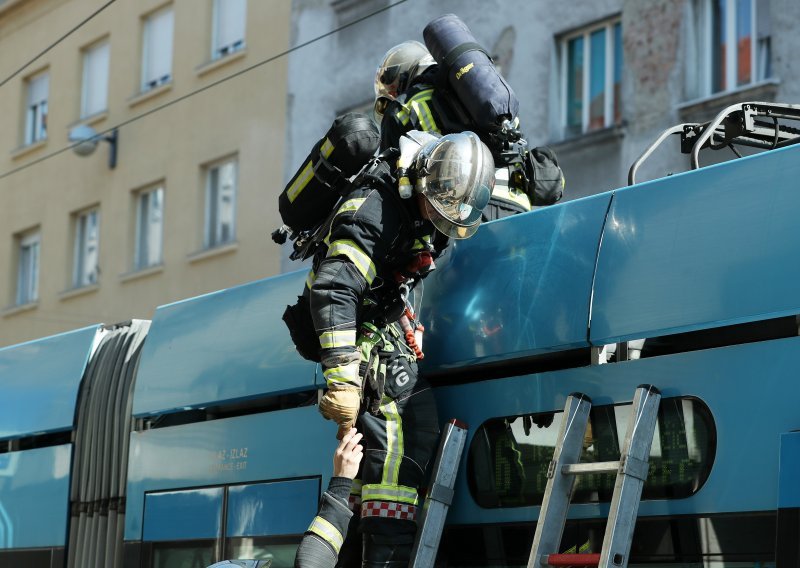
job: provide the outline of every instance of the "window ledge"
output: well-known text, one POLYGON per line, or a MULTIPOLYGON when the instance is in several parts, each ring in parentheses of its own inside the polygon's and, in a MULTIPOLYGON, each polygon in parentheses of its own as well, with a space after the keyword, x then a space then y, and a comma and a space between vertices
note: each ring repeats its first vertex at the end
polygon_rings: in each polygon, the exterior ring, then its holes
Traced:
POLYGON ((24 304, 20 304, 11 306, 4 309, 0 313, 3 317, 8 317, 12 316, 38 308, 39 303, 37 299, 36 301, 35 301, 24 304))
POLYGON ((76 297, 91 293, 100 289, 100 285, 96 283, 97 284, 92 284, 78 287, 74 288, 61 292, 58 296, 59 300, 67 300, 76 297))
POLYGON ((140 269, 120 275, 120 281, 124 283, 148 277, 163 272, 164 268, 164 264, 159 264, 140 269))
POLYGON ((555 142, 551 142, 547 145, 557 153, 576 150, 595 145, 618 140, 624 137, 627 130, 624 123, 597 130, 588 132, 555 142))
POLYGON ((167 83, 139 93, 128 99, 128 103, 131 108, 169 91, 173 88, 173 80, 167 83))
POLYGON ((45 138, 32 143, 15 149, 11 152, 11 156, 12 160, 16 160, 36 151, 44 147, 47 143, 48 138, 45 138))
POLYGON ((247 48, 243 47, 242 49, 228 54, 217 59, 206 62, 195 68, 195 72, 198 77, 203 76, 217 69, 244 58, 247 53, 247 48))
POLYGON ((69 129, 82 125, 93 126, 97 124, 102 122, 108 118, 109 113, 107 109, 102 111, 83 117, 69 125, 69 129))
POLYGON ((234 241, 211 248, 202 250, 191 254, 187 256, 188 262, 193 263, 202 261, 210 258, 234 252, 238 249, 239 245, 237 241, 234 241))
POLYGON ((696 122, 704 122, 710 119, 724 108, 737 103, 752 101, 765 101, 774 100, 780 82, 779 78, 772 78, 760 82, 738 88, 733 90, 716 93, 707 97, 687 101, 676 106, 681 121, 696 122))

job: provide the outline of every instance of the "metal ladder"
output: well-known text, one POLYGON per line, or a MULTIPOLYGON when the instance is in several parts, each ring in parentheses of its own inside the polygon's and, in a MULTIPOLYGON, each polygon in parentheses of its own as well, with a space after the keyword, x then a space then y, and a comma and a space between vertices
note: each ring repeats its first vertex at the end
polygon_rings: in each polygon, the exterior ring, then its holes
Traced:
POLYGON ((538 568, 542 566, 599 566, 603 568, 627 567, 632 539, 643 485, 647 476, 650 447, 652 443, 661 395, 652 385, 640 385, 636 391, 619 462, 579 463, 592 401, 585 394, 575 393, 568 395, 552 461, 548 470, 548 480, 527 567, 538 568), (601 552, 593 554, 558 554, 576 475, 588 473, 612 473, 617 475, 601 552))
POLYGON ((468 426, 452 418, 447 424, 442 434, 438 451, 435 459, 432 480, 420 515, 419 524, 409 564, 409 568, 432 568, 436 557, 448 510, 453 498, 456 477, 467 437, 468 426))

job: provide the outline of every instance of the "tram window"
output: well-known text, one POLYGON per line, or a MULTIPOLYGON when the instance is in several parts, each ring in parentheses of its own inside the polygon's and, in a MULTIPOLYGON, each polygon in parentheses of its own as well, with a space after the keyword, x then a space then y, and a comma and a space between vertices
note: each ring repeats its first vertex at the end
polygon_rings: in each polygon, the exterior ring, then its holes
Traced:
POLYGON ((0 566, 7 567, 45 568, 64 565, 63 556, 63 549, 45 549, 23 550, 6 549, 0 551, 0 566))
MULTIPOLYGON (((546 473, 553 453, 563 411, 540 414, 495 418, 483 423, 471 442, 468 459, 468 481, 471 493, 477 504, 485 509, 541 505, 547 480, 546 473)), ((662 399, 650 454, 648 477, 643 488, 643 499, 671 499, 687 497, 697 492, 707 479, 713 463, 716 446, 716 434, 711 413, 703 401, 690 397, 662 399)), ((581 462, 597 462, 618 460, 631 408, 630 404, 593 407, 585 436, 581 462)), ((615 481, 615 474, 588 474, 577 477, 572 503, 610 502, 615 481)))
POLYGON ((149 566, 153 568, 205 568, 214 562, 217 543, 213 540, 204 540, 202 541, 164 542, 157 542, 152 544, 152 557, 149 566))
POLYGON ((296 552, 302 536, 293 537, 249 537, 231 538, 226 541, 226 557, 233 559, 271 560, 270 568, 293 568, 296 552))
MULTIPOLYGON (((728 568, 745 568, 774 566, 775 512, 730 515, 717 515, 704 517, 688 516, 669 518, 638 518, 630 553, 630 567, 691 567, 718 566, 728 568)), ((521 524, 450 526, 445 528, 440 546, 437 565, 462 568, 475 567, 525 567, 527 563, 535 530, 535 522, 521 524)), ((606 523, 605 519, 567 520, 560 547, 561 551, 567 551, 573 547, 596 553, 600 552, 606 523)))

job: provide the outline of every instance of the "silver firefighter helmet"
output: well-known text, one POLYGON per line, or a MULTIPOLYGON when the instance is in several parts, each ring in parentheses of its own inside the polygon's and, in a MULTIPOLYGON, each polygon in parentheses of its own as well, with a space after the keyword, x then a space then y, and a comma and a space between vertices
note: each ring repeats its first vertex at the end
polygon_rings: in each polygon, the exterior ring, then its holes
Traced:
POLYGON ((476 232, 481 222, 482 209, 488 204, 494 187, 495 177, 494 162, 490 151, 474 132, 466 131, 461 133, 449 134, 437 140, 426 143, 416 156, 413 168, 416 174, 416 190, 423 196, 426 213, 438 230, 449 237, 457 239, 468 238, 476 232))
POLYGON ((374 87, 375 93, 375 103, 374 110, 377 118, 380 119, 389 103, 397 98, 409 85, 412 79, 420 74, 429 67, 436 63, 424 44, 417 41, 409 40, 393 47, 386 53, 376 72, 374 87))

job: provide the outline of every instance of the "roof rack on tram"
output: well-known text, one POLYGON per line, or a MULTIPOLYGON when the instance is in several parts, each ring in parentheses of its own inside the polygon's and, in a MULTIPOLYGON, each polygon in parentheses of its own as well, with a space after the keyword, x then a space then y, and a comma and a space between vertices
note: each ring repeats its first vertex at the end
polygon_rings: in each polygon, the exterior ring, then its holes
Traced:
POLYGON ((681 153, 691 154, 691 169, 700 168, 699 157, 700 151, 704 149, 717 150, 728 147, 740 158, 741 154, 736 149, 735 145, 746 146, 768 150, 784 147, 800 142, 800 105, 765 102, 742 102, 727 107, 712 120, 704 123, 682 123, 665 130, 637 159, 629 169, 628 184, 633 186, 636 182, 636 174, 643 162, 670 136, 679 134, 681 138, 681 153), (793 126, 780 121, 795 121, 793 126))

